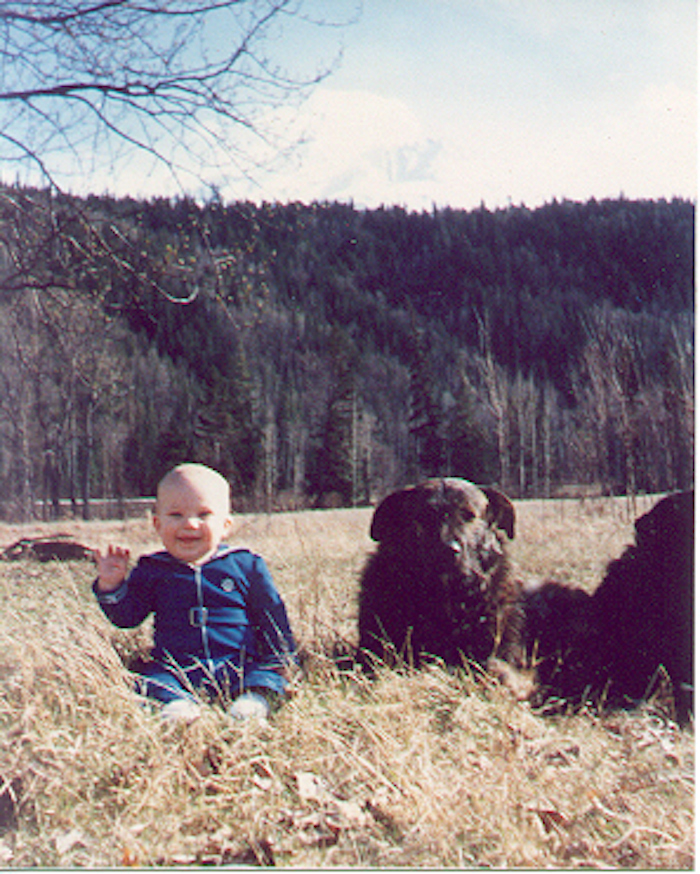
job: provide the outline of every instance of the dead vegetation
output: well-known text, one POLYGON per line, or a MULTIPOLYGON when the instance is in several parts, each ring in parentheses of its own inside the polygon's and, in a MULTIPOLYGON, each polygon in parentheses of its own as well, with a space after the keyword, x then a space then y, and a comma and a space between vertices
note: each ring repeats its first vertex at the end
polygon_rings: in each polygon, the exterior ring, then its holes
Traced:
MULTIPOLYGON (((275 865, 291 867, 496 867, 691 868, 693 864, 693 731, 680 729, 651 704, 645 711, 602 717, 592 712, 544 719, 485 678, 466 670, 383 671, 373 682, 354 670, 341 671, 326 654, 338 640, 355 641, 357 579, 371 544, 367 535, 371 510, 333 510, 243 518, 232 541, 263 553, 285 598, 296 635, 309 656, 289 702, 266 726, 234 724, 215 708, 190 726, 166 725, 133 698, 123 657, 148 645, 148 628, 126 633, 109 626, 92 600, 90 566, 83 562, 10 562, 0 566, 0 867, 275 865)), ((512 564, 526 577, 558 577, 592 586, 630 538, 633 518, 622 501, 598 501, 590 508, 577 502, 519 504, 512 564)), ((137 554, 156 545, 147 520, 127 523, 62 523, 61 529, 93 547, 115 539, 137 554)), ((0 548, 22 536, 51 535, 50 526, 0 527, 0 548)))

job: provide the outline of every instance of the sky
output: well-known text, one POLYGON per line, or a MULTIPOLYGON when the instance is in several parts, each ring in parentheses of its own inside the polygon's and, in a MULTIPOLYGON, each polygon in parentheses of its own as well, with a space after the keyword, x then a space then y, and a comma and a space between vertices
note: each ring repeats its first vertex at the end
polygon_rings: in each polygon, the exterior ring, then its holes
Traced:
MULTIPOLYGON (((412 209, 536 206, 554 199, 697 197, 697 0, 303 0, 303 8, 327 20, 341 20, 360 5, 358 19, 345 27, 317 27, 297 16, 279 15, 265 41, 273 58, 293 72, 333 68, 300 107, 290 106, 260 120, 303 144, 285 156, 257 152, 256 136, 240 142, 262 166, 245 176, 227 153, 218 174, 209 178, 225 201, 342 201, 369 208, 394 204, 412 209)), ((66 175, 68 190, 145 197, 186 193, 205 198, 213 191, 197 182, 190 188, 180 188, 162 165, 154 169, 152 155, 130 151, 124 141, 117 161, 92 144, 89 132, 77 138, 79 159, 66 175)), ((223 27, 212 30, 211 44, 230 48, 233 32, 223 27)), ((198 148, 188 143, 181 153, 196 166, 198 148)))
POLYGON ((342 30, 343 58, 337 70, 319 85, 291 122, 307 140, 287 161, 256 175, 255 182, 222 183, 224 199, 350 201, 360 207, 398 204, 411 209, 497 207, 523 204, 533 207, 553 199, 697 197, 697 29, 695 0, 365 0, 359 21, 342 30))

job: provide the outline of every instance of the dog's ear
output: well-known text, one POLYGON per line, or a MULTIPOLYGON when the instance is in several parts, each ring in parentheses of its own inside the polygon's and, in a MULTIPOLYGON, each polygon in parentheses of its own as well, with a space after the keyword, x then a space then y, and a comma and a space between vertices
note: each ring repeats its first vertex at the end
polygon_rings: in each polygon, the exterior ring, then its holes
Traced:
POLYGON ((415 489, 411 487, 390 494, 379 504, 374 513, 371 524, 370 535, 372 539, 378 542, 384 542, 395 538, 404 532, 415 515, 416 501, 415 489))
POLYGON ((504 531, 510 540, 514 538, 515 520, 515 509, 510 499, 496 489, 486 487, 481 489, 488 499, 489 503, 487 508, 486 517, 489 524, 504 531))

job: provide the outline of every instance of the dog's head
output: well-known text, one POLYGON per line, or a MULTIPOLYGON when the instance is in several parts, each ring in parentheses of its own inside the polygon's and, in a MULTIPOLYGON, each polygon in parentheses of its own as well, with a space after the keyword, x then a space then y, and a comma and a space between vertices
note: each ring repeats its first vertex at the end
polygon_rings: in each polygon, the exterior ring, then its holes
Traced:
POLYGON ((503 535, 512 539, 514 535, 515 511, 510 499, 494 489, 481 488, 465 480, 454 478, 437 478, 394 492, 383 500, 374 513, 371 528, 371 537, 383 546, 397 546, 413 554, 419 553, 436 561, 458 560, 463 567, 485 570, 503 555, 503 535))

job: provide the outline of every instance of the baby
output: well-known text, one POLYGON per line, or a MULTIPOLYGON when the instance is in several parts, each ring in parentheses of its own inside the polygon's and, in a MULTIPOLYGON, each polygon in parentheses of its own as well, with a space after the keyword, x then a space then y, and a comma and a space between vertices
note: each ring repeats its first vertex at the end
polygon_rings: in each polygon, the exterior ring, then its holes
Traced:
POLYGON ((262 558, 244 549, 235 550, 221 544, 231 525, 229 484, 220 474, 201 464, 183 464, 170 471, 159 483, 153 523, 166 550, 141 557, 135 569, 127 576, 129 551, 110 545, 106 553, 94 553, 99 575, 92 588, 105 615, 118 627, 137 627, 149 614, 154 613, 154 646, 151 659, 139 668, 141 693, 162 703, 165 719, 195 719, 200 713, 200 700, 224 694, 234 699, 228 711, 233 718, 266 717, 272 705, 281 700, 287 685, 285 672, 295 659, 295 645, 284 605, 262 558))

